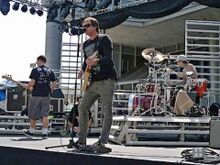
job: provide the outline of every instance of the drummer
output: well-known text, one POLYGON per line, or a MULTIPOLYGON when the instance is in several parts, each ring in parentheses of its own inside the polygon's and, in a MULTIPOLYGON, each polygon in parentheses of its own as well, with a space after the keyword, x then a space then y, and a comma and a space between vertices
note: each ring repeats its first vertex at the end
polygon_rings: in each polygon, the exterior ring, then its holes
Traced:
MULTIPOLYGON (((189 83, 188 82, 188 81, 196 79, 198 76, 198 74, 194 65, 188 62, 187 56, 183 55, 179 55, 176 60, 177 64, 178 67, 183 68, 182 72, 177 73, 177 76, 182 79, 184 80, 185 84, 189 83)), ((184 116, 186 111, 190 108, 195 104, 194 102, 189 96, 186 92, 186 90, 182 89, 180 90, 179 90, 176 96, 176 98, 174 106, 174 113, 177 115, 184 116)))
POLYGON ((177 75, 179 78, 183 78, 186 82, 189 78, 193 79, 196 79, 198 76, 198 74, 194 65, 190 63, 189 62, 187 58, 187 56, 183 55, 179 55, 176 60, 177 64, 178 67, 183 68, 182 72, 177 73, 177 75))

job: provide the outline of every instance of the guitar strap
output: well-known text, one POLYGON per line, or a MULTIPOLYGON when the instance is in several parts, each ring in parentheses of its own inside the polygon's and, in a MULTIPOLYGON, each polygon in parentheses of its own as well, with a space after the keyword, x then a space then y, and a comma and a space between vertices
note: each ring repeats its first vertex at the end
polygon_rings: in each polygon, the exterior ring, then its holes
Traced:
MULTIPOLYGON (((98 39, 95 44, 93 54, 97 49, 98 51, 98 49, 100 42, 100 36, 98 34, 98 39)), ((99 54, 99 53, 98 52, 98 54, 99 54)))

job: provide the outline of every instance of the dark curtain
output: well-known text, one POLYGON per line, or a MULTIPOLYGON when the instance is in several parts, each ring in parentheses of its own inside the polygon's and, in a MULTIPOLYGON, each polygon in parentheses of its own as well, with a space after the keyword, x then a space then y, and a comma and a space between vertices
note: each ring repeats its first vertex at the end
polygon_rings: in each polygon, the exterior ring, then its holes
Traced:
POLYGON ((114 27, 120 24, 125 21, 128 17, 127 13, 126 15, 124 11, 116 11, 111 13, 101 14, 94 17, 99 21, 100 30, 101 29, 106 29, 114 27))
MULTIPOLYGON (((99 21, 99 25, 100 29, 106 29, 114 27, 120 24, 125 21, 128 17, 127 13, 126 15, 124 11, 125 10, 119 10, 121 11, 117 10, 119 11, 114 11, 103 14, 101 14, 93 16, 94 17, 99 21)), ((81 25, 81 23, 84 18, 80 18, 82 19, 72 21, 71 24, 71 26, 76 26, 81 25)))
POLYGON ((193 0, 196 2, 202 5, 203 5, 216 8, 220 8, 220 0, 193 0))
MULTIPOLYGON (((99 21, 100 25, 101 30, 102 29, 106 29, 111 28, 120 24, 123 22, 130 16, 134 18, 139 18, 143 19, 156 18, 162 17, 176 12, 180 10, 191 3, 192 2, 196 2, 202 5, 205 5, 211 7, 220 8, 220 0, 158 0, 156 1, 150 2, 131 7, 120 9, 110 12, 97 15, 93 16, 99 21)), ((80 20, 76 20, 75 19, 74 24, 80 24, 82 19, 80 20)))
POLYGON ((136 18, 148 19, 149 18, 156 18, 165 16, 171 14, 180 10, 184 7, 191 3, 191 0, 157 0, 159 1, 155 1, 136 6, 137 7, 130 7, 126 9, 128 13, 128 15, 133 17, 136 18))

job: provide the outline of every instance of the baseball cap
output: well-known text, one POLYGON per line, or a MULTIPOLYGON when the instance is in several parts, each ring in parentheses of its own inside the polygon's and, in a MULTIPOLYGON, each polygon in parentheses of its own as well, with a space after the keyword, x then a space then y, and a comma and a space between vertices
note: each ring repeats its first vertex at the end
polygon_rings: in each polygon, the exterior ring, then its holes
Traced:
POLYGON ((176 60, 175 61, 175 62, 184 61, 188 61, 187 56, 185 55, 178 55, 176 60))

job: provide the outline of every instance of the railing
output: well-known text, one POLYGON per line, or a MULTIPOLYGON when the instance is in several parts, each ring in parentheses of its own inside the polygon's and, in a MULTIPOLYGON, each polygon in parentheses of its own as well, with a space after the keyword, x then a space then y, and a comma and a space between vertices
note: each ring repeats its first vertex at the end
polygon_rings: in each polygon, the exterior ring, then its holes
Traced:
MULTIPOLYGON (((16 116, 0 115, 0 134, 22 134, 23 130, 29 128, 30 124, 29 120, 27 116, 16 116)), ((64 129, 65 125, 65 119, 61 118, 52 118, 54 119, 49 119, 49 133, 54 134, 61 134, 64 129)), ((42 124, 41 122, 37 120, 36 127, 37 128, 36 133, 38 134, 42 132, 42 124)))
POLYGON ((220 36, 219 38, 220 30, 220 22, 216 21, 205 21, 191 20, 187 20, 185 24, 185 53, 188 57, 190 61, 195 62, 196 62, 196 67, 198 71, 198 73, 201 78, 205 77, 209 80, 211 85, 210 94, 214 95, 213 102, 219 102, 220 84, 219 65, 220 67, 220 36))
POLYGON ((117 116, 113 118, 113 123, 111 129, 110 140, 120 144, 131 145, 139 145, 162 146, 209 146, 209 141, 210 117, 186 118, 187 117, 147 117, 133 116, 135 117, 129 116, 117 116))

